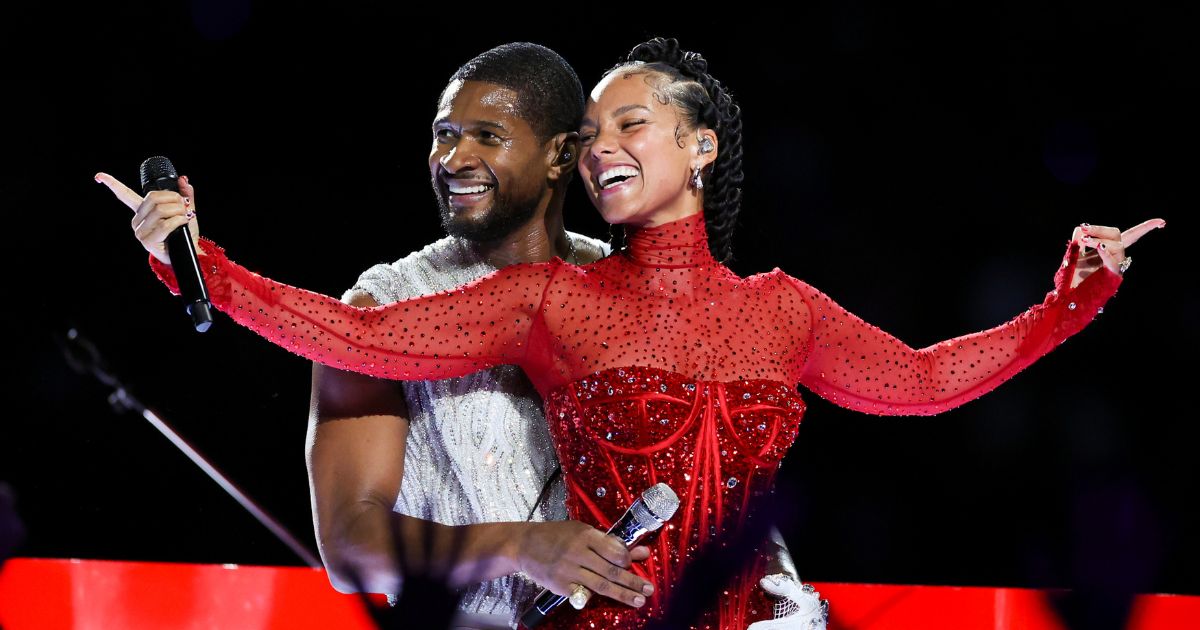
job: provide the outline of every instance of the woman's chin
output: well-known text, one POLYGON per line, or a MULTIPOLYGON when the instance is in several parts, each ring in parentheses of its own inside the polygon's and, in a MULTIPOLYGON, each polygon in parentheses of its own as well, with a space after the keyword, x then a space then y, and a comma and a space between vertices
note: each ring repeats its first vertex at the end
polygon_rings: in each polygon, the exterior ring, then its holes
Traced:
POLYGON ((618 205, 610 203, 599 207, 598 209, 605 222, 611 224, 626 224, 632 222, 636 213, 618 205))

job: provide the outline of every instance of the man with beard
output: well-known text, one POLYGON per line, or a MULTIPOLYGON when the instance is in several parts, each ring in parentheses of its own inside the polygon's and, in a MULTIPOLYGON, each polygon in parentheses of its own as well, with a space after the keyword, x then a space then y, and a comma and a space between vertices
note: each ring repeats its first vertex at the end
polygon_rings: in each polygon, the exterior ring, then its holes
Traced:
MULTIPOLYGON (((566 596, 575 583, 632 605, 654 591, 645 580, 628 571, 631 562, 649 555, 645 547, 631 551, 593 527, 566 519, 563 486, 537 394, 519 368, 506 365, 459 378, 421 382, 388 382, 315 364, 307 453, 316 532, 331 581, 340 591, 356 590, 352 570, 367 591, 396 593, 403 586, 398 566, 448 577, 451 586, 467 586, 456 624, 477 627, 508 627, 543 586, 566 596)), ((402 259, 366 270, 342 300, 365 307, 452 288, 510 264, 549 260, 553 255, 575 264, 587 264, 608 253, 603 243, 564 230, 561 207, 578 157, 577 131, 584 111, 583 91, 575 72, 557 53, 536 44, 514 43, 491 49, 459 67, 442 94, 432 130, 431 177, 447 236, 402 259)))

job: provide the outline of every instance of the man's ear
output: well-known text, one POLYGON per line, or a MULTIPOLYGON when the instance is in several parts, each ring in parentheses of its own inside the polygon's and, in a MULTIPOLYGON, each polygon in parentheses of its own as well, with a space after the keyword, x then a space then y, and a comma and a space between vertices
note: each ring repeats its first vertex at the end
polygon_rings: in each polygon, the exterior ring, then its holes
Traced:
POLYGON ((552 181, 557 181, 573 172, 578 164, 580 143, 578 132, 565 132, 554 135, 550 143, 548 178, 552 181))

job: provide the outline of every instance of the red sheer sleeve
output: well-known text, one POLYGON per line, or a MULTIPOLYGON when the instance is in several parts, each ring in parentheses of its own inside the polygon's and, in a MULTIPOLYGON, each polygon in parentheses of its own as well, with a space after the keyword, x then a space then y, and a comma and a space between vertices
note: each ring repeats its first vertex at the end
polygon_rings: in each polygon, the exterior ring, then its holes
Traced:
MULTIPOLYGON (((270 280, 229 260, 220 246, 207 239, 201 239, 200 265, 214 306, 242 325, 291 352, 333 367, 390 379, 407 380, 439 379, 464 375, 499 364, 519 364, 524 360, 531 323, 539 315, 542 298, 554 263, 532 263, 512 265, 456 289, 371 308, 356 308, 331 297, 270 280)), ((150 255, 150 266, 173 293, 180 294, 173 269, 150 255)))
POLYGON ((807 304, 811 321, 807 352, 801 352, 800 381, 812 391, 838 405, 862 412, 883 415, 931 415, 957 407, 989 392, 1087 326, 1121 284, 1123 277, 1103 266, 1073 288, 1069 288, 1079 251, 1079 245, 1071 243, 1054 280, 1055 289, 1047 294, 1044 301, 995 328, 950 339, 919 350, 912 349, 897 338, 846 311, 820 291, 796 279, 789 278, 807 304))

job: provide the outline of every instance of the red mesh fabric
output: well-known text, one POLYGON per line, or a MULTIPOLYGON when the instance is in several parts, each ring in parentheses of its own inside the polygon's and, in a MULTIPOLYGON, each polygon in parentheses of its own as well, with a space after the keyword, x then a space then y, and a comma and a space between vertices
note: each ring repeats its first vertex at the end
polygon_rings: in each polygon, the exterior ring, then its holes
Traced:
MULTIPOLYGON (((550 626, 593 622, 602 627, 638 627, 656 613, 698 548, 741 524, 750 498, 768 491, 780 459, 794 440, 805 406, 794 385, 799 384, 841 406, 878 415, 938 414, 987 393, 1085 327, 1117 289, 1123 278, 1103 266, 1073 289, 1068 286, 1080 248, 1070 243, 1046 299, 1001 325, 917 349, 846 311, 822 292, 778 270, 741 279, 711 257, 700 214, 632 232, 627 250, 586 266, 573 266, 557 258, 547 263, 513 265, 455 290, 367 309, 264 278, 230 261, 213 241, 203 240, 201 262, 215 307, 290 352, 336 367, 392 379, 433 379, 462 375, 503 362, 521 365, 545 399, 547 417, 567 479, 569 515, 605 530, 647 486, 663 480, 681 496, 681 510, 653 541, 651 558, 638 569, 659 588, 644 610, 632 610, 596 596, 584 611, 552 614, 550 626)), ((739 575, 720 602, 709 609, 701 626, 737 628, 772 614, 752 574, 739 575)), ((150 257, 155 272, 177 294, 171 268, 150 257)))

